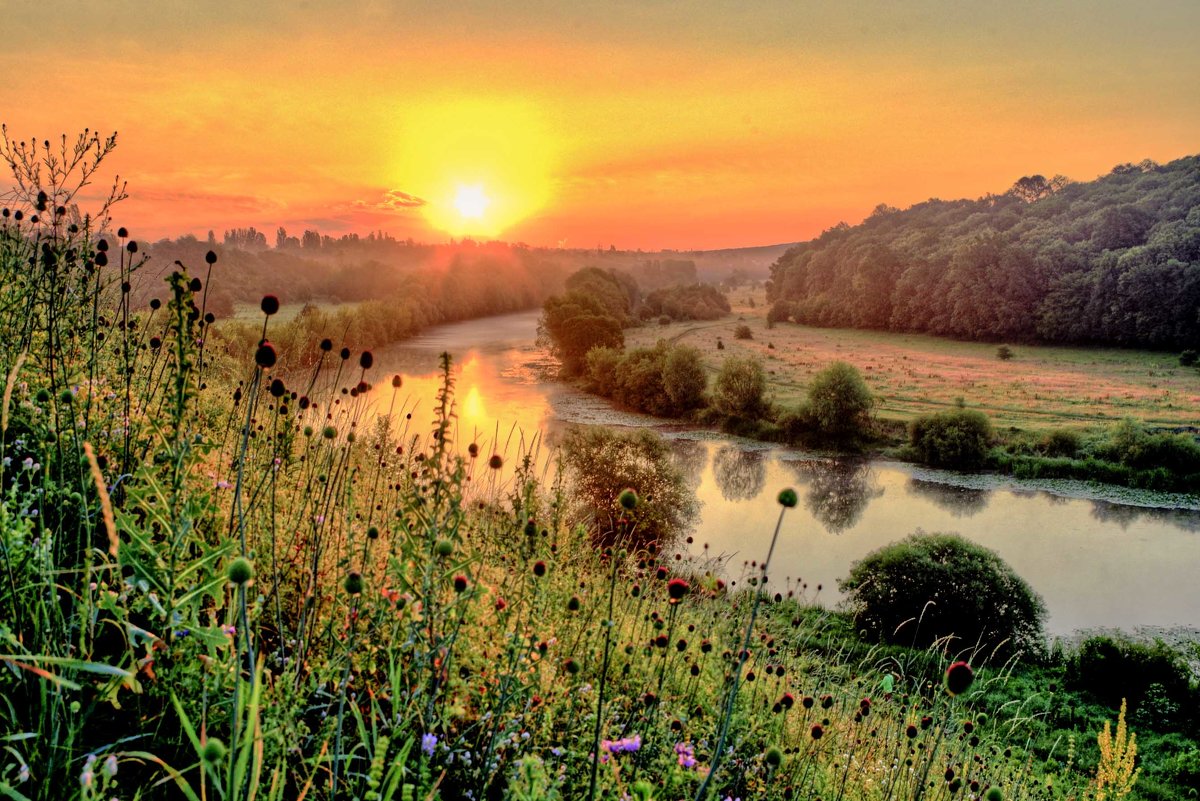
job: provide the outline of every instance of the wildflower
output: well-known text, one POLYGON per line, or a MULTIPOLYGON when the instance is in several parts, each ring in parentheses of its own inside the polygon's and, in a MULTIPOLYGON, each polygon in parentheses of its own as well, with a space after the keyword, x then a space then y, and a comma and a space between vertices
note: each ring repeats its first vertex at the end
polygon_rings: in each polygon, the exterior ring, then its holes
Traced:
POLYGON ((686 769, 692 769, 697 763, 694 754, 694 747, 688 743, 676 743, 674 749, 677 756, 677 763, 682 767, 686 769))
POLYGON ((824 733, 823 727, 819 724, 814 724, 811 729, 811 736, 813 740, 820 740, 824 733))
POLYGON ((639 498, 635 490, 631 488, 627 488, 620 493, 618 500, 621 506, 625 509, 631 511, 635 509, 639 502, 639 498))
POLYGON ((494 470, 498 470, 502 468, 503 464, 503 458, 498 454, 493 454, 490 458, 488 463, 490 468, 494 470))
POLYGON ((103 766, 103 771, 106 776, 110 778, 114 777, 118 771, 118 762, 115 755, 109 755, 106 759, 103 766))
POLYGON ((533 574, 538 577, 544 576, 546 572, 546 565, 544 561, 539 560, 534 564, 533 569, 533 574))
POLYGON ((945 687, 951 696, 956 696, 966 692, 974 681, 974 674, 972 669, 966 661, 960 661, 954 663, 947 668, 944 679, 945 687))
POLYGON ((427 757, 432 757, 438 741, 437 735, 431 733, 427 733, 422 736, 421 743, 421 752, 427 757))
POLYGON ((361 368, 365 370, 371 368, 373 364, 373 354, 369 351, 364 351, 360 356, 359 362, 361 368))
POLYGON ((452 541, 445 539, 439 539, 435 545, 435 553, 441 557, 448 557, 453 553, 454 547, 452 541))
POLYGON ((671 603, 675 604, 682 600, 683 597, 687 595, 690 589, 689 583, 685 580, 681 578, 673 578, 668 583, 668 593, 671 603))
POLYGON ((984 797, 985 801, 1003 801, 1003 792, 997 787, 992 787, 986 791, 984 797))
POLYGON ((778 501, 780 505, 786 508, 794 508, 798 502, 798 497, 796 491, 791 488, 787 488, 779 492, 778 501))
POLYGON ((361 594, 364 585, 363 576, 358 571, 350 571, 347 575, 344 581, 344 588, 348 595, 357 595, 361 594))
POLYGON ((466 591, 469 585, 468 580, 464 575, 456 575, 453 581, 455 591, 460 594, 466 591))
POLYGON ((778 747, 772 746, 766 750, 764 758, 767 764, 773 768, 777 768, 782 763, 783 757, 782 751, 778 747))

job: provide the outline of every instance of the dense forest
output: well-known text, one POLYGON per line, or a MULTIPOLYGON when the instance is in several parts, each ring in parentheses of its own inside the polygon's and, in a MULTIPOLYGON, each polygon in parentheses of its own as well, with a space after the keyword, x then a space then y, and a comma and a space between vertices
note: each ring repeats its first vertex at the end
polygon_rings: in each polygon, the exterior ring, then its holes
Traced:
POLYGON ((768 292, 774 321, 792 320, 806 324, 924 332, 969 339, 1115 345, 1164 349, 1192 348, 1200 337, 1200 155, 1159 165, 1149 161, 1120 165, 1096 181, 1076 183, 1062 177, 1029 176, 1021 179, 1007 192, 974 200, 929 200, 902 211, 881 204, 860 226, 837 225, 812 241, 791 247, 772 267, 768 292))

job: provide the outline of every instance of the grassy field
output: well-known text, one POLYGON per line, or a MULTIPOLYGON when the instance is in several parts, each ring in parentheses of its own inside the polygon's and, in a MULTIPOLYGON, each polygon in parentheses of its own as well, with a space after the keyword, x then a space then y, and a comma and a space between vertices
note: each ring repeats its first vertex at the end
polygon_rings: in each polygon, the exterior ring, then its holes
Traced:
POLYGON ((715 323, 686 322, 642 327, 626 331, 627 347, 651 345, 661 337, 699 348, 714 375, 725 356, 750 354, 762 359, 769 373, 774 401, 789 408, 799 406, 811 376, 837 359, 858 367, 877 399, 879 418, 906 421, 917 415, 953 407, 960 397, 967 407, 984 411, 997 427, 1036 430, 1095 426, 1130 416, 1153 426, 1194 425, 1200 405, 1200 371, 1178 366, 1177 354, 1105 348, 1071 348, 1010 344, 1015 357, 1008 361, 997 359, 997 343, 964 342, 923 335, 812 327, 783 322, 768 330, 765 291, 758 289, 731 292, 733 315, 715 323), (753 331, 753 340, 735 340, 734 329, 743 320, 753 331))

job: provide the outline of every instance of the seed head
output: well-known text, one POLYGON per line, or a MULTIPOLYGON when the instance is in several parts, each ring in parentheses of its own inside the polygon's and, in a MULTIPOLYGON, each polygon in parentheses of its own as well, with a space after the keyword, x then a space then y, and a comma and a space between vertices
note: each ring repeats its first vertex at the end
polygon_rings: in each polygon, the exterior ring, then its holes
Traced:
POLYGON ((213 737, 208 737, 202 748, 202 757, 205 762, 211 765, 221 762, 224 758, 226 754, 226 747, 222 741, 213 737))
POLYGON ((488 464, 491 469, 498 470, 503 467, 503 458, 498 454, 493 454, 490 458, 488 464))
POLYGON ((261 310, 268 316, 274 315, 279 311, 280 305, 279 299, 274 295, 269 294, 262 297, 260 306, 261 310))
POLYGON ((277 356, 273 345, 268 341, 264 340, 258 347, 255 354, 255 360, 257 365, 261 368, 268 369, 274 366, 277 360, 277 356))
POLYGON ((362 593, 364 586, 364 580, 362 574, 356 571, 350 571, 347 575, 344 581, 344 588, 347 594, 354 596, 362 593))
POLYGON ((639 502, 639 498, 635 490, 631 488, 627 488, 619 494, 618 500, 621 506, 625 509, 631 511, 637 508, 639 502))
POLYGON ((798 496, 795 490, 791 488, 787 488, 779 492, 778 501, 780 505, 786 508, 794 508, 798 502, 798 496))
POLYGON ((964 661, 958 661, 949 666, 946 671, 944 683, 947 690, 952 697, 965 693, 974 681, 974 672, 968 663, 964 661))
POLYGON ((227 577, 233 583, 239 585, 245 585, 251 581, 254 575, 253 565, 246 557, 236 557, 227 567, 227 577))

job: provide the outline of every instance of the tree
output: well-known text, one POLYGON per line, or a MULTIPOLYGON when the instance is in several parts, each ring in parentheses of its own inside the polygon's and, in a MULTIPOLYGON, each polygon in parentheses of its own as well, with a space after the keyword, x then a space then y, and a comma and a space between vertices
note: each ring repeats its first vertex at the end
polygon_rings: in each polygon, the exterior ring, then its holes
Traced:
POLYGON ((579 292, 570 292, 564 295, 553 296, 545 301, 539 327, 539 341, 549 346, 552 352, 561 361, 564 374, 575 375, 582 371, 586 354, 594 347, 623 347, 624 343, 621 320, 611 315, 609 310, 593 296, 579 292))
POLYGON ((713 405, 721 414, 748 419, 760 419, 766 415, 769 407, 765 398, 766 376, 761 362, 754 358, 729 357, 723 362, 714 384, 713 405))
POLYGON ((836 361, 813 377, 808 389, 808 413, 823 433, 835 436, 842 436, 862 431, 868 424, 868 416, 873 403, 873 398, 861 375, 856 368, 846 362, 836 361))
POLYGON ((885 641, 923 648, 944 637, 953 637, 948 651, 978 646, 985 658, 994 654, 1002 658, 1015 652, 1039 652, 1042 647, 1042 627, 1046 612, 1042 599, 994 552, 954 534, 926 533, 919 530, 907 538, 872 552, 852 566, 848 577, 839 581, 839 589, 847 595, 845 604, 855 619, 856 627, 885 641))

